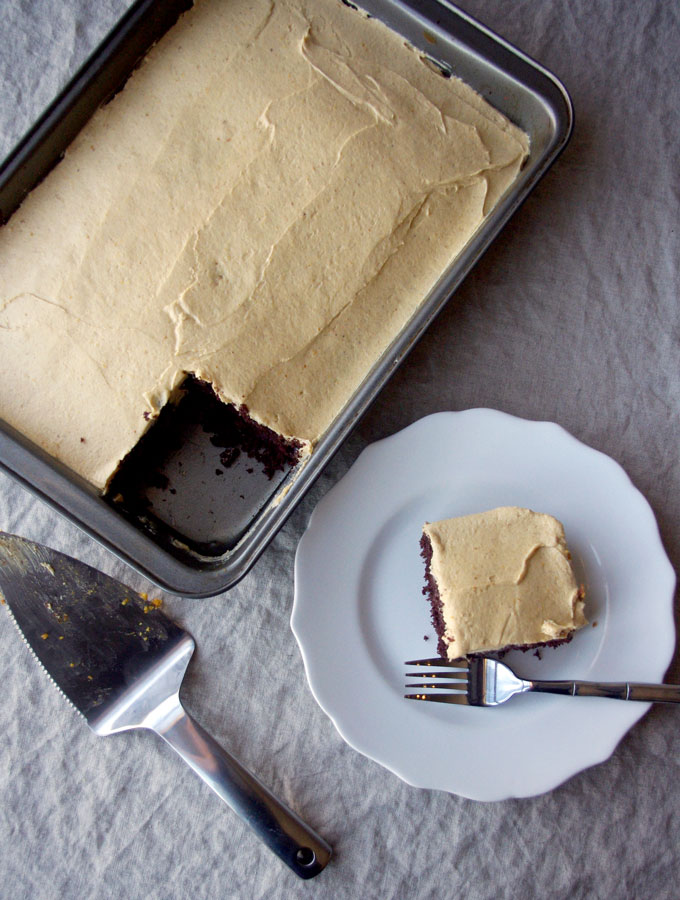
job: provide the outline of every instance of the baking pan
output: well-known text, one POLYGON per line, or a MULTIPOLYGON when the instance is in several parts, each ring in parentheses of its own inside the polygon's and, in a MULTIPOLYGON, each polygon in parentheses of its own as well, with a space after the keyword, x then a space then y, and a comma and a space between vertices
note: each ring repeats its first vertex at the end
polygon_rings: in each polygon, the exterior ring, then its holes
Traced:
MULTIPOLYGON (((0 465, 23 484, 151 580, 168 591, 190 597, 208 597, 229 589, 249 570, 366 409, 497 234, 565 146, 571 132, 573 119, 570 98, 561 83, 550 73, 456 7, 436 0, 362 0, 360 8, 395 30, 445 75, 452 73, 461 78, 530 136, 530 154, 519 176, 376 364, 307 460, 270 480, 246 457, 219 479, 212 477, 219 452, 200 428, 186 447, 167 461, 170 467, 183 463, 188 491, 152 496, 148 515, 124 515, 105 500, 95 488, 5 424, 0 423, 0 465)), ((191 4, 185 0, 138 0, 0 168, 0 221, 6 221, 27 193, 45 176, 93 112, 119 89, 144 54, 191 4)))

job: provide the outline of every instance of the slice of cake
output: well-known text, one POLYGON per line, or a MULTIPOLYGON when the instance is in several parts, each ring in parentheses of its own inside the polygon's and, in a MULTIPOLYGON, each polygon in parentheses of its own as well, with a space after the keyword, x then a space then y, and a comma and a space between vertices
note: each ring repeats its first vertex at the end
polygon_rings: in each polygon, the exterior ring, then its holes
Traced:
POLYGON ((543 645, 553 646, 570 640, 574 631, 587 623, 584 614, 584 590, 577 583, 571 564, 562 524, 552 516, 517 507, 501 507, 484 512, 425 524, 421 540, 422 555, 426 566, 426 586, 423 591, 432 604, 432 620, 439 639, 438 650, 440 656, 454 659, 468 655, 514 648, 526 649, 543 645))

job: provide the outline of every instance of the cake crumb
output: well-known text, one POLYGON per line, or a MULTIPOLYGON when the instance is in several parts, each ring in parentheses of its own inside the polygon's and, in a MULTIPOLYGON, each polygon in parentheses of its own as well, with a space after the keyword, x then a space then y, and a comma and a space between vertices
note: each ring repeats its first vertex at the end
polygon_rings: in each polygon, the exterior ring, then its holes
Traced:
POLYGON ((240 448, 232 446, 224 449, 220 454, 220 461, 224 468, 230 468, 237 460, 241 453, 240 448))
MULTIPOLYGON (((149 611, 155 609, 159 609, 162 605, 163 602, 161 597, 157 597, 152 599, 149 603, 144 606, 143 611, 145 614, 149 611)), ((147 632, 149 629, 147 627, 147 632)))

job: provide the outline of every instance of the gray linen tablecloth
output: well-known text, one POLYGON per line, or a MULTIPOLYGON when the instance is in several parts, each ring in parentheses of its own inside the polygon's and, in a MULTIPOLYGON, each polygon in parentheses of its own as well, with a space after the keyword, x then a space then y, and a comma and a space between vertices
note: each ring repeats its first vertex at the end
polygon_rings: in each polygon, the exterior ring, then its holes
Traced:
MULTIPOLYGON (((672 898, 680 892, 680 710, 655 707, 622 741, 610 759, 541 797, 483 805, 439 792, 415 789, 346 746, 307 689, 300 653, 289 628, 295 549, 316 502, 346 471, 364 446, 434 411, 489 406, 531 419, 551 419, 622 464, 653 506, 671 562, 680 564, 680 467, 678 460, 680 401, 680 175, 680 5, 651 0, 464 0, 465 8, 558 74, 572 93, 578 122, 570 145, 408 359, 250 575, 225 596, 194 602, 167 597, 165 608, 194 634, 199 648, 186 683, 185 700, 202 723, 333 843, 337 856, 325 872, 309 884, 296 881, 176 757, 149 734, 129 733, 104 740, 96 738, 41 674, 6 615, 0 612, 0 896, 10 898, 382 898, 497 897, 672 898)), ((7 152, 125 8, 125 0, 2 0, 0 7, 0 155, 7 152)), ((144 590, 145 581, 4 475, 0 479, 0 526, 70 553, 144 590)), ((677 662, 667 679, 680 681, 677 662)))

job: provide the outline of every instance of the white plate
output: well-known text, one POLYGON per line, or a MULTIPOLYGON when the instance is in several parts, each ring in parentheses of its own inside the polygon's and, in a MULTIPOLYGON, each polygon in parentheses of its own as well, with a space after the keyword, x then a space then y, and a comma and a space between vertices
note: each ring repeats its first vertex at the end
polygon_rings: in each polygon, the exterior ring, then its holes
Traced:
POLYGON ((419 545, 422 523, 505 505, 523 506, 555 515, 563 522, 578 576, 587 588, 586 612, 590 622, 568 645, 542 651, 542 659, 516 651, 505 658, 523 676, 659 682, 669 664, 676 644, 672 610, 675 579, 649 505, 616 462, 576 440, 556 424, 526 421, 489 409, 430 415, 395 435, 368 447, 343 479, 319 502, 297 551, 292 628, 300 646, 312 693, 349 745, 388 768, 412 785, 444 790, 484 802, 535 795, 551 789, 579 771, 608 758, 623 735, 649 709, 646 703, 539 695, 517 697, 498 709, 481 709, 403 700, 405 660, 436 655, 436 638, 429 620, 429 605, 421 593, 425 578, 419 545))

